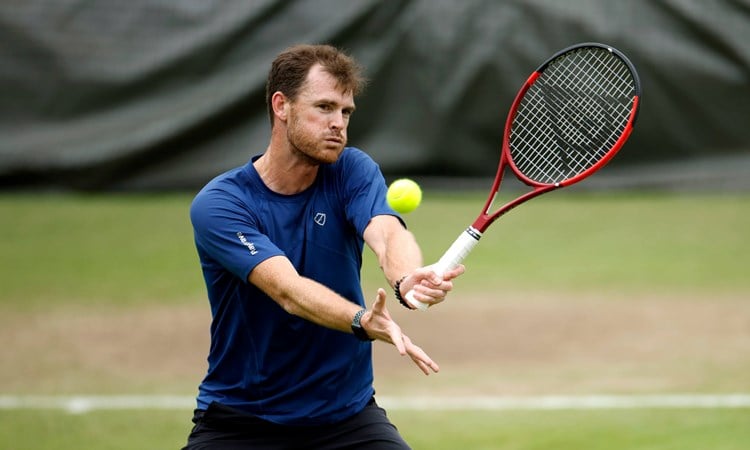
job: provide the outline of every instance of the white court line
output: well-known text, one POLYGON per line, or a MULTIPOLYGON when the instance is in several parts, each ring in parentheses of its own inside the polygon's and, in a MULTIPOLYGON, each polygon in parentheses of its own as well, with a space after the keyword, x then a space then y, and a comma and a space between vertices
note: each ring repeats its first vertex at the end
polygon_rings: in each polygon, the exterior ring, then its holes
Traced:
POLYGON ((520 397, 441 397, 437 398, 423 397, 419 398, 399 397, 378 399, 378 403, 387 408, 414 410, 536 410, 629 409, 660 408, 750 408, 750 394, 725 394, 721 395, 703 394, 666 394, 662 395, 589 395, 571 396, 559 395, 520 397))
MULTIPOLYGON (((400 397, 376 396, 378 403, 385 408, 391 410, 565 410, 675 408, 750 408, 750 394, 667 394, 663 395, 590 395, 572 396, 560 395, 516 397, 510 396, 434 397, 400 397)), ((59 409, 75 414, 98 410, 154 409, 191 410, 195 407, 195 398, 191 396, 146 395, 76 396, 22 396, 0 395, 0 410, 35 409, 59 409)))
POLYGON ((7 409, 61 409, 73 413, 83 413, 95 410, 157 409, 180 409, 191 410, 196 407, 195 397, 189 396, 136 395, 89 395, 67 396, 18 396, 0 395, 0 410, 7 409))

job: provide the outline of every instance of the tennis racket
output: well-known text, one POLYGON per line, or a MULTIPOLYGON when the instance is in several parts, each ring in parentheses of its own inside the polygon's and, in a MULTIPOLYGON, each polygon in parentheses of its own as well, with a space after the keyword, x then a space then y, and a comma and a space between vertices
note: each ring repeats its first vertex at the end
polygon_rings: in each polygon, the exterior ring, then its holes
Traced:
MULTIPOLYGON (((500 162, 489 196, 482 211, 473 223, 462 233, 433 267, 434 271, 440 275, 460 264, 474 248, 487 228, 501 216, 523 203, 542 194, 577 183, 600 169, 619 151, 630 135, 638 115, 641 88, 639 78, 633 65, 623 53, 610 46, 598 43, 582 43, 560 50, 535 70, 521 88, 512 104, 506 120, 500 162), (491 209, 499 191, 506 168, 510 168, 517 178, 533 188, 491 213, 491 209)), ((410 304, 422 311, 429 306, 415 299, 413 289, 404 296, 410 304)))

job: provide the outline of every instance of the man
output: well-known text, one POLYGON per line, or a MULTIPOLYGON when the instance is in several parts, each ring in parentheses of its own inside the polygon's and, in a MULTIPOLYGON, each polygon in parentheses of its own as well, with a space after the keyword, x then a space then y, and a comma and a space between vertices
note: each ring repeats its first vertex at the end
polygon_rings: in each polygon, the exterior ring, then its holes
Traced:
POLYGON ((328 45, 299 45, 282 52, 272 64, 266 87, 267 105, 272 128, 269 146, 251 161, 212 180, 195 198, 191 208, 195 239, 213 315, 208 372, 199 388, 194 424, 186 449, 368 448, 387 449, 409 448, 374 400, 371 339, 393 344, 401 355, 408 355, 425 374, 438 371, 438 365, 406 336, 388 313, 385 290, 379 289, 371 309, 366 309, 359 280, 364 242, 373 250, 397 298, 414 288, 418 300, 431 304, 439 303, 452 288, 451 280, 463 272, 462 266, 439 277, 428 267, 421 267, 421 252, 414 238, 385 201, 385 181, 377 165, 363 151, 347 146, 347 126, 355 108, 354 98, 365 84, 354 59, 328 45))

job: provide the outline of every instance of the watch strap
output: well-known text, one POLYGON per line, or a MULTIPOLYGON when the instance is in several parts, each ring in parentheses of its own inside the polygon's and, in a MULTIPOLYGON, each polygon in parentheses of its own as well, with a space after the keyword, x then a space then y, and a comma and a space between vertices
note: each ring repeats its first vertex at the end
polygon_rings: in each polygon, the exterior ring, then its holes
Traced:
POLYGON ((352 331, 356 338, 362 341, 373 341, 374 339, 370 338, 364 329, 361 325, 361 319, 367 310, 363 308, 356 313, 352 321, 351 327, 352 331))

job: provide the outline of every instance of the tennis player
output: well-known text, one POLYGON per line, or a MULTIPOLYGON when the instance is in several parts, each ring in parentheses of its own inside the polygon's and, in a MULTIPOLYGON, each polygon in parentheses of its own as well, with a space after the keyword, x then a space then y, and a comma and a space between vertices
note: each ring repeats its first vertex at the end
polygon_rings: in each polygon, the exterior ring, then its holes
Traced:
POLYGON ((195 240, 212 312, 211 337, 207 374, 200 385, 192 429, 185 449, 405 449, 409 447, 374 399, 371 340, 379 340, 393 345, 400 354, 407 355, 426 374, 440 370, 437 364, 400 329, 387 310, 385 289, 378 289, 371 307, 367 308, 359 282, 364 243, 373 250, 396 299, 414 288, 416 298, 431 305, 441 302, 452 288, 452 280, 463 272, 463 265, 438 276, 430 267, 422 267, 421 249, 398 215, 385 203, 386 185, 378 166, 365 152, 347 145, 347 127, 355 108, 354 98, 366 84, 356 61, 333 46, 300 44, 283 51, 273 62, 267 79, 266 100, 272 127, 269 146, 247 163, 212 180, 196 195, 190 211, 195 240))

